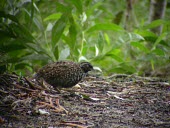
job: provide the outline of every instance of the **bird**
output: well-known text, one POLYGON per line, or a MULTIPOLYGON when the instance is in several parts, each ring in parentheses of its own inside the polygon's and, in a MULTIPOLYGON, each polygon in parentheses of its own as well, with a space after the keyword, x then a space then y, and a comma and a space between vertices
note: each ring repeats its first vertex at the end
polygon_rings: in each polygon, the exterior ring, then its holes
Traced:
POLYGON ((35 76, 35 79, 39 80, 42 79, 47 83, 54 87, 55 88, 68 88, 72 87, 82 80, 87 74, 88 72, 93 70, 93 66, 88 62, 82 62, 78 63, 71 61, 59 61, 52 63, 48 64, 43 67, 39 69, 35 76))

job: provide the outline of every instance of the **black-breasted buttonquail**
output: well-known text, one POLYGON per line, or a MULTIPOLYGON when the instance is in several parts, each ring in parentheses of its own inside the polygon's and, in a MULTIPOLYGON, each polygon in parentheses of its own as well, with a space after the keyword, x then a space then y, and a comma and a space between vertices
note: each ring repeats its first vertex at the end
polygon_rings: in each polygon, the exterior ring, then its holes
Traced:
POLYGON ((39 70, 35 76, 36 79, 38 79, 42 78, 46 82, 54 87, 59 87, 64 88, 71 87, 75 85, 85 77, 87 73, 93 69, 93 67, 89 62, 85 62, 77 63, 70 61, 59 61, 54 63, 48 64, 46 65, 39 70))

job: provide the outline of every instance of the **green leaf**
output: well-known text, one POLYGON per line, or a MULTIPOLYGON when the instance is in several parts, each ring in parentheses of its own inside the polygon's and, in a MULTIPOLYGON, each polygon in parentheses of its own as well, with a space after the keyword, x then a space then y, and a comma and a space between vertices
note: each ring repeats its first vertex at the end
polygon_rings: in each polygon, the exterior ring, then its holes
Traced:
POLYGON ((156 49, 155 48, 158 44, 159 43, 160 43, 167 34, 168 33, 162 33, 157 39, 155 43, 154 44, 152 49, 156 49))
POLYGON ((26 49, 26 47, 24 43, 23 44, 22 40, 18 39, 14 40, 11 40, 10 42, 10 40, 7 42, 1 44, 0 42, 0 49, 4 51, 5 52, 10 52, 18 50, 26 49))
POLYGON ((77 9, 80 14, 84 13, 83 12, 83 9, 82 0, 66 0, 69 2, 73 4, 77 9))
POLYGON ((120 49, 113 49, 109 51, 103 56, 108 56, 119 62, 124 62, 124 61, 120 56, 120 49))
POLYGON ((102 52, 104 48, 104 45, 105 41, 103 35, 102 31, 101 33, 100 31, 98 37, 98 43, 97 41, 98 45, 99 51, 102 52))
POLYGON ((144 29, 149 29, 157 27, 166 23, 166 21, 160 19, 158 20, 152 21, 151 23, 145 26, 144 25, 144 29))
POLYGON ((65 13, 71 12, 72 8, 70 5, 67 6, 58 2, 56 4, 56 12, 61 12, 62 14, 65 13))
POLYGON ((23 69, 21 70, 29 69, 31 72, 32 70, 29 64, 27 63, 19 63, 15 65, 15 70, 18 70, 23 69))
POLYGON ((146 53, 150 52, 148 51, 150 50, 146 47, 145 46, 142 42, 131 42, 131 44, 130 42, 131 46, 138 48, 142 51, 144 51, 146 53))
POLYGON ((130 40, 134 40, 132 41, 138 40, 136 41, 140 40, 144 40, 144 39, 141 35, 134 33, 128 33, 130 40))
POLYGON ((54 50, 54 54, 55 58, 53 58, 53 61, 55 61, 59 59, 59 50, 57 45, 54 50))
POLYGON ((52 46, 54 50, 55 48, 56 47, 58 42, 60 38, 63 33, 66 26, 67 25, 68 17, 66 14, 63 14, 59 20, 57 21, 53 27, 52 32, 52 46))
POLYGON ((120 23, 122 19, 123 14, 124 12, 123 11, 119 11, 115 16, 114 23, 116 24, 120 24, 120 23))
POLYGON ((107 33, 104 33, 104 37, 108 45, 110 45, 110 39, 107 33))
POLYGON ((123 64, 122 66, 123 68, 126 72, 127 73, 131 74, 136 72, 136 70, 133 66, 129 65, 128 66, 128 62, 127 64, 123 64))
POLYGON ((117 55, 113 54, 115 53, 110 52, 108 53, 104 56, 109 56, 115 60, 119 62, 124 62, 122 58, 121 58, 117 55))
POLYGON ((25 45, 28 49, 38 52, 36 53, 45 54, 46 53, 45 49, 44 49, 37 44, 30 43, 26 43, 25 45))
POLYGON ((17 37, 23 39, 25 42, 24 43, 30 42, 28 43, 36 43, 34 42, 35 40, 35 39, 32 35, 30 31, 29 31, 27 27, 26 29, 26 27, 19 24, 13 24, 15 23, 11 24, 10 25, 10 26, 13 30, 17 37))
POLYGON ((119 31, 123 31, 124 29, 119 26, 115 24, 107 23, 109 24, 105 24, 99 23, 101 24, 97 24, 88 29, 87 32, 91 32, 101 30, 106 30, 119 31))
POLYGON ((123 62, 123 59, 116 55, 112 54, 111 57, 117 61, 119 62, 123 62))
POLYGON ((39 20, 38 18, 34 17, 33 20, 34 23, 40 31, 44 31, 44 29, 43 25, 39 20))
POLYGON ((127 62, 122 62, 124 63, 120 63, 119 66, 116 67, 110 70, 113 72, 122 73, 126 73, 131 74, 136 72, 136 69, 127 62))
POLYGON ((120 67, 115 67, 117 68, 113 68, 108 71, 112 73, 114 72, 115 73, 125 73, 126 70, 124 68, 120 67))
POLYGON ((80 56, 78 62, 84 61, 88 61, 88 59, 84 56, 80 56))
POLYGON ((43 54, 33 54, 35 53, 25 56, 24 55, 21 59, 20 57, 20 61, 27 60, 37 60, 46 61, 50 58, 49 57, 43 54))
POLYGON ((76 39, 77 35, 77 32, 76 25, 72 16, 70 16, 69 20, 70 24, 69 31, 69 40, 67 41, 66 42, 73 51, 76 41, 77 37, 76 39))
POLYGON ((59 13, 55 13, 53 14, 52 14, 45 18, 44 21, 53 20, 58 20, 61 16, 63 14, 59 13))
POLYGON ((60 52, 59 60, 65 60, 70 54, 70 49, 68 47, 64 49, 60 52))
MULTIPOLYGON (((88 45, 87 47, 85 41, 82 46, 82 55, 86 55, 87 54, 89 49, 88 50, 88 45)), ((92 48, 94 49, 94 47, 92 48)), ((94 50, 92 51, 94 52, 94 50)))
MULTIPOLYGON (((93 16, 94 18, 94 13, 96 9, 97 11, 99 7, 100 9, 100 5, 101 7, 103 3, 99 1, 95 3, 96 2, 93 3, 92 1, 90 2, 94 4, 92 4, 90 5, 90 9, 89 7, 88 10, 86 12, 87 16, 90 16, 88 17, 93 16)), ((86 5, 85 7, 87 7, 86 5)))
POLYGON ((151 66, 153 71, 155 68, 155 61, 154 60, 150 60, 151 66))
POLYGON ((16 16, 10 14, 6 14, 4 11, 0 11, 0 17, 7 18, 17 23, 19 23, 17 18, 16 17, 16 16))
POLYGON ((99 52, 99 50, 97 46, 95 44, 95 56, 98 56, 99 52))
POLYGON ((137 31, 136 33, 144 37, 156 37, 158 36, 154 33, 150 31, 146 30, 141 30, 143 31, 137 31))
POLYGON ((165 52, 161 49, 157 48, 155 49, 151 52, 157 54, 155 55, 164 56, 165 54, 165 52))

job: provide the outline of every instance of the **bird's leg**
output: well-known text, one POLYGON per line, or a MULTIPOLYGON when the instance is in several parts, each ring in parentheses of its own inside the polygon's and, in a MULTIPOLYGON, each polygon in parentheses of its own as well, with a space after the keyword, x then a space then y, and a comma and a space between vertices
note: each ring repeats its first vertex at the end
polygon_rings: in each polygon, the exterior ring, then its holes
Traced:
POLYGON ((61 94, 61 92, 59 88, 52 89, 53 87, 49 84, 42 78, 40 78, 39 82, 41 86, 47 90, 48 91, 56 92, 60 94, 61 94))
POLYGON ((45 96, 45 101, 43 102, 44 101, 40 102, 37 103, 41 105, 37 107, 37 109, 42 108, 43 108, 47 107, 52 109, 52 111, 57 112, 61 112, 65 111, 67 115, 68 113, 68 112, 64 107, 60 105, 59 101, 59 97, 56 95, 49 94, 44 91, 42 91, 41 94, 45 96), (55 99, 55 103, 53 103, 53 99, 55 99))
POLYGON ((40 81, 42 85, 42 88, 43 86, 46 90, 50 90, 50 88, 48 87, 52 86, 48 84, 45 80, 41 78, 41 81, 40 81))
POLYGON ((60 105, 59 100, 60 99, 56 99, 56 102, 55 102, 57 106, 57 109, 56 107, 54 111, 56 112, 60 112, 65 111, 67 115, 68 113, 68 112, 64 107, 60 105))
POLYGON ((56 86, 55 91, 57 91, 60 95, 61 93, 61 92, 60 88, 57 88, 56 86))
POLYGON ((54 109, 54 110, 51 111, 57 112, 61 112, 65 111, 67 115, 68 113, 68 112, 64 107, 60 105, 59 100, 60 99, 56 98, 56 103, 55 101, 56 106, 54 105, 51 97, 48 99, 49 103, 44 102, 40 102, 38 103, 42 105, 36 108, 40 108, 44 107, 42 108, 47 107, 54 109))

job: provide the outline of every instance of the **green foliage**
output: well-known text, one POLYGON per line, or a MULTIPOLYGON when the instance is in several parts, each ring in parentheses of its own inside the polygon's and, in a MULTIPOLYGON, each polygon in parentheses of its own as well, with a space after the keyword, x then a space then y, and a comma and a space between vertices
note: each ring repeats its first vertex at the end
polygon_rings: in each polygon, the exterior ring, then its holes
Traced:
MULTIPOLYGON (((97 1, 87 0, 46 1, 39 1, 33 0, 24 2, 15 0, 13 1, 4 1, 1 6, 0 17, 0 55, 1 59, 0 64, 1 72, 7 70, 19 72, 26 74, 34 72, 36 68, 50 62, 60 60, 64 60, 66 59, 76 61, 81 61, 85 60, 90 62, 97 67, 100 67, 105 74, 115 73, 127 73, 131 74, 136 73, 143 74, 147 70, 155 70, 155 67, 162 67, 169 64, 170 46, 169 38, 170 40, 169 28, 170 22, 165 20, 157 20, 150 23, 146 22, 147 13, 141 16, 141 12, 137 12, 143 8, 137 5, 136 14, 138 22, 136 26, 136 21, 131 21, 133 31, 124 30, 125 5, 124 1, 117 2, 108 0, 104 2, 101 0, 97 1), (160 25, 164 25, 162 35, 157 35, 150 30, 160 25)), ((141 4, 147 6, 147 2, 142 1, 141 4)))

